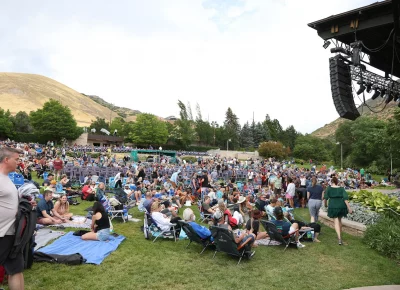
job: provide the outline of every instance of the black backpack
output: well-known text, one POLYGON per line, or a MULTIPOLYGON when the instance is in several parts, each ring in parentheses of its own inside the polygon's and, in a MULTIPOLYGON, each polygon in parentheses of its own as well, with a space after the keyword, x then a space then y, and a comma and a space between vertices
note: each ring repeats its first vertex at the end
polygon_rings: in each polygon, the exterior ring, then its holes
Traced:
POLYGON ((126 203, 128 198, 127 199, 127 195, 125 191, 121 188, 116 188, 114 191, 115 196, 114 196, 122 205, 126 203))
POLYGON ((15 225, 15 238, 14 243, 9 255, 10 259, 14 259, 19 253, 23 253, 26 245, 31 239, 33 235, 36 225, 36 212, 33 208, 29 200, 24 198, 20 198, 19 202, 18 211, 16 216, 15 225))

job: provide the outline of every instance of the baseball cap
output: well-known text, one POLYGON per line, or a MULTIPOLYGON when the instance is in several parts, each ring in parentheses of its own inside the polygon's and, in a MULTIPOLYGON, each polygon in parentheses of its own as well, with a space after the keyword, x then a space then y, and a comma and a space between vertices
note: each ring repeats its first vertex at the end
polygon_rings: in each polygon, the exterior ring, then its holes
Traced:
POLYGON ((282 215, 283 213, 283 211, 281 207, 280 206, 276 206, 274 209, 274 214, 275 216, 282 215))

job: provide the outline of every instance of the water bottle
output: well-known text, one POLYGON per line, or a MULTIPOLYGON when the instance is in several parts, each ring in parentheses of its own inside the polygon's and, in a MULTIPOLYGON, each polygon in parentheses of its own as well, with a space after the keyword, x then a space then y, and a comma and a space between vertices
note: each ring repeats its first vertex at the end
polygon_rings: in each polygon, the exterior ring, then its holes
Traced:
POLYGON ((126 221, 128 218, 128 211, 126 205, 124 205, 123 208, 123 217, 126 221))
POLYGON ((313 232, 309 231, 307 233, 307 239, 312 239, 312 233, 313 232))

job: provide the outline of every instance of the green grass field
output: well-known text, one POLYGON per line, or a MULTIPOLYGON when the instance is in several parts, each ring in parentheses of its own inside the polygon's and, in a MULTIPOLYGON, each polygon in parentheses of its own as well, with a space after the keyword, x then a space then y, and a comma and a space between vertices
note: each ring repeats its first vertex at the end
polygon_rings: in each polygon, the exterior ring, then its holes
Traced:
MULTIPOLYGON (((34 263, 32 268, 24 272, 26 285, 26 289, 145 289, 239 289, 244 287, 254 289, 344 289, 353 287, 390 284, 400 284, 400 266, 394 261, 380 255, 363 244, 360 238, 344 234, 343 239, 349 244, 345 246, 337 245, 335 230, 322 226, 321 243, 305 243, 306 247, 302 249, 290 248, 283 252, 283 246, 257 246, 255 256, 250 260, 244 259, 238 267, 236 258, 219 252, 213 260, 213 251, 207 250, 200 256, 201 246, 193 243, 186 249, 187 241, 158 240, 154 243, 145 239, 140 229, 144 216, 135 207, 128 212, 142 221, 124 223, 116 219, 112 220, 116 233, 125 235, 126 239, 100 266, 90 265, 69 266, 45 263, 34 263)), ((79 206, 72 206, 72 212, 81 215, 87 213, 83 210, 93 203, 83 201, 79 206)), ((302 219, 309 220, 308 209, 296 209, 295 214, 302 219)), ((197 207, 192 207, 198 215, 197 207)))

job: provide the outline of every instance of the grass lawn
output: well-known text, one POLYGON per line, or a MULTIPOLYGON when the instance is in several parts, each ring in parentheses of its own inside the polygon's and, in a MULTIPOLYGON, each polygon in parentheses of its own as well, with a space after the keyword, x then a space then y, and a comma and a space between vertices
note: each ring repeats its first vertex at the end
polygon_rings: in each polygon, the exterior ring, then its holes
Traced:
MULTIPOLYGON (((100 266, 90 265, 69 266, 45 263, 35 263, 32 268, 24 272, 26 285, 26 289, 190 289, 239 289, 247 286, 253 289, 344 289, 353 287, 390 284, 400 284, 400 266, 394 261, 380 255, 363 244, 360 238, 344 234, 344 239, 349 245, 343 246, 337 245, 335 230, 322 226, 321 243, 305 243, 306 247, 299 250, 290 248, 283 252, 283 246, 259 246, 252 260, 243 259, 240 265, 236 266, 238 259, 219 252, 213 260, 213 253, 210 249, 199 255, 201 248, 199 244, 192 244, 186 250, 187 240, 175 242, 168 240, 158 240, 154 243, 145 239, 140 229, 144 215, 135 207, 128 212, 135 218, 140 218, 141 222, 123 222, 116 219, 113 222, 115 231, 127 238, 116 251, 106 258, 100 266)), ((82 202, 77 206, 72 206, 72 213, 85 215, 84 209, 90 206, 91 202, 82 202)), ((295 214, 305 220, 309 218, 308 209, 296 209, 295 214)), ((198 217, 197 208, 192 207, 195 211, 198 217)))

